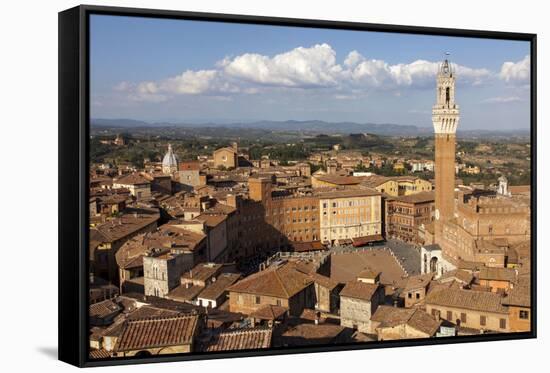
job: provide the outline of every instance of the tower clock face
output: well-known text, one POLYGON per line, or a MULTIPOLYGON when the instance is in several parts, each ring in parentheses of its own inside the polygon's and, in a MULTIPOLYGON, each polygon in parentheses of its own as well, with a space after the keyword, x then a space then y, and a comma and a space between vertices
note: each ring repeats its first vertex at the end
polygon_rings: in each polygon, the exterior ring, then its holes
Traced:
POLYGON ((438 220, 440 219, 440 214, 439 209, 436 209, 435 212, 435 219, 438 220))

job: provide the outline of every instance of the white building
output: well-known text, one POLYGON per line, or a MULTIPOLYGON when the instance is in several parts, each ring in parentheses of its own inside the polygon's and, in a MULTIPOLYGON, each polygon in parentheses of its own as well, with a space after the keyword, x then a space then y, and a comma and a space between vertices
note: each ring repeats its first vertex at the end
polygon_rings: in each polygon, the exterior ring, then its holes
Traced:
POLYGON ((453 270, 457 268, 443 258, 442 251, 441 247, 437 244, 432 245, 426 245, 421 247, 421 254, 420 258, 421 262, 421 274, 435 273, 435 280, 441 276, 445 273, 453 270))
POLYGON ((173 151, 171 144, 168 144, 168 150, 163 159, 162 164, 162 172, 165 174, 171 174, 175 173, 178 169, 178 160, 174 152, 173 151))

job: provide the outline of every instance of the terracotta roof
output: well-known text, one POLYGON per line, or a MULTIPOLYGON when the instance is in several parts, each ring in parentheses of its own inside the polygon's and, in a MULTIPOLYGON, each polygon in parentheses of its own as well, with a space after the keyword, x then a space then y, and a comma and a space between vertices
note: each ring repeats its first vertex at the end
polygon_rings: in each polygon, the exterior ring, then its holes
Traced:
POLYGON ((180 171, 184 171, 191 170, 196 171, 200 170, 200 162, 198 161, 186 161, 184 162, 180 162, 179 165, 179 169, 180 171))
POLYGON ((352 281, 347 283, 340 293, 340 297, 348 297, 352 298, 365 300, 370 301, 376 292, 380 287, 378 284, 372 284, 366 283, 359 281, 352 281))
POLYGON ((422 288, 426 288, 433 278, 434 275, 431 272, 430 274, 416 275, 406 278, 406 282, 404 288, 404 290, 408 291, 417 289, 422 288))
POLYGON ((100 350, 95 349, 91 349, 89 353, 89 357, 92 359, 101 359, 110 358, 110 354, 107 350, 103 349, 98 349, 100 350))
POLYGON ((502 305, 502 297, 498 294, 490 292, 458 289, 454 288, 449 288, 430 292, 427 296, 425 302, 427 304, 444 306, 448 307, 469 309, 471 310, 506 314, 508 311, 506 307, 502 305))
POLYGON ((160 317, 168 317, 180 315, 180 312, 172 310, 160 308, 148 305, 144 305, 131 312, 128 315, 128 320, 135 320, 151 318, 160 317))
POLYGON ((251 317, 263 320, 277 320, 284 316, 288 312, 288 308, 280 306, 272 305, 266 305, 261 307, 255 311, 250 315, 251 317))
POLYGON ((465 284, 470 284, 473 280, 473 274, 465 270, 459 269, 454 269, 456 270, 449 271, 444 273, 439 279, 440 282, 445 282, 450 280, 454 280, 459 281, 465 284))
POLYGON ((227 219, 227 215, 225 214, 201 214, 194 218, 197 220, 204 222, 207 227, 216 227, 227 219))
POLYGON ((311 277, 315 283, 330 290, 334 289, 335 288, 340 284, 329 277, 317 273, 313 273, 312 275, 311 273, 311 277))
POLYGON ((114 194, 110 195, 102 196, 98 197, 94 197, 98 200, 99 200, 100 204, 106 205, 111 204, 117 204, 126 201, 127 197, 128 196, 117 194, 114 194))
POLYGON ((430 335, 434 335, 439 328, 441 322, 437 321, 423 310, 416 308, 403 308, 381 305, 371 317, 371 321, 375 321, 380 323, 380 327, 394 327, 400 325, 407 324, 415 329, 430 335))
POLYGON ((204 286, 194 285, 190 283, 184 285, 180 285, 170 291, 166 296, 169 299, 180 301, 192 301, 197 298, 200 293, 204 290, 204 286))
POLYGON ((325 246, 319 241, 312 241, 308 242, 292 242, 291 245, 296 252, 303 252, 321 250, 327 250, 329 249, 325 246))
POLYGON ((346 328, 339 325, 328 323, 323 323, 316 325, 312 323, 302 323, 285 330, 277 339, 277 344, 283 346, 297 346, 314 345, 334 343, 346 329, 346 328))
POLYGON ((370 279, 374 280, 375 279, 381 274, 381 272, 372 270, 371 268, 366 268, 368 269, 363 270, 357 274, 357 278, 361 278, 370 279))
POLYGON ((426 191, 417 193, 405 196, 393 197, 393 199, 406 203, 421 203, 434 202, 435 200, 435 192, 433 191, 426 191))
POLYGON ((516 272, 514 269, 508 268, 488 267, 484 267, 480 269, 478 276, 480 280, 496 280, 501 281, 516 282, 516 272))
POLYGON ((106 300, 96 303, 90 305, 89 309, 89 313, 90 317, 103 318, 122 310, 121 307, 111 300, 106 300))
POLYGON ((216 203, 215 205, 204 211, 204 214, 208 214, 212 213, 217 214, 224 214, 228 215, 237 211, 238 210, 234 207, 226 204, 220 203, 216 203))
POLYGON ((356 185, 360 183, 363 179, 362 177, 350 176, 328 175, 323 175, 321 176, 316 176, 316 179, 325 182, 338 185, 356 185))
POLYGON ((287 264, 269 267, 265 270, 251 275, 231 286, 228 290, 234 292, 239 292, 271 296, 288 299, 313 283, 311 277, 295 269, 295 267, 287 264))
POLYGON ((128 208, 124 210, 122 215, 107 222, 90 229, 90 241, 101 242, 99 243, 109 242, 113 242, 130 235, 154 223, 160 219, 160 213, 158 209, 132 208, 128 208))
POLYGON ((248 328, 229 330, 220 333, 213 336, 209 342, 205 343, 202 350, 207 352, 218 351, 239 350, 262 349, 271 348, 272 328, 258 327, 256 328, 248 328))
POLYGON ((378 175, 370 175, 372 176, 364 177, 361 183, 362 185, 375 188, 376 187, 387 182, 392 180, 391 178, 378 175))
POLYGON ((114 184, 129 185, 133 185, 150 184, 150 183, 146 178, 139 174, 133 173, 132 174, 128 174, 115 179, 113 181, 114 184))
POLYGON ((216 281, 211 283, 204 288, 197 297, 204 299, 215 300, 219 298, 226 292, 228 287, 234 284, 241 277, 240 274, 230 273, 222 273, 216 277, 216 281))
POLYGON ((312 309, 308 308, 304 308, 300 316, 300 319, 315 322, 313 321, 318 320, 319 322, 323 322, 326 321, 326 317, 319 311, 312 309))
POLYGON ((116 351, 126 351, 168 346, 192 344, 194 336, 198 327, 198 315, 183 315, 185 316, 165 317, 160 317, 129 321, 127 322, 121 335, 118 339, 114 349, 116 351))
POLYGON ((531 307, 531 295, 530 278, 522 278, 519 283, 510 290, 507 296, 503 299, 502 303, 506 305, 519 306, 529 308, 531 307))
POLYGON ((407 324, 415 329, 425 333, 429 335, 435 335, 435 334, 441 325, 441 321, 437 321, 430 315, 423 310, 419 309, 415 309, 415 311, 412 316, 408 321, 407 324))
POLYGON ((117 263, 120 268, 128 268, 133 265, 139 265, 139 262, 149 249, 154 248, 167 248, 171 247, 175 248, 184 249, 191 251, 195 250, 206 237, 204 234, 195 232, 173 225, 165 224, 153 232, 139 234, 124 243, 115 255, 117 263))
POLYGON ((204 282, 210 279, 218 273, 222 268, 224 264, 214 263, 199 263, 194 267, 190 270, 183 273, 181 277, 183 279, 204 282))
POLYGON ((462 269, 472 271, 476 271, 483 267, 484 265, 483 263, 479 262, 467 261, 463 260, 459 260, 458 267, 460 269, 462 269))
POLYGON ((453 279, 452 280, 444 282, 435 281, 435 280, 431 281, 428 287, 428 294, 432 292, 438 291, 444 289, 460 287, 461 289, 463 283, 459 283, 453 279), (460 284, 460 286, 455 285, 460 284))

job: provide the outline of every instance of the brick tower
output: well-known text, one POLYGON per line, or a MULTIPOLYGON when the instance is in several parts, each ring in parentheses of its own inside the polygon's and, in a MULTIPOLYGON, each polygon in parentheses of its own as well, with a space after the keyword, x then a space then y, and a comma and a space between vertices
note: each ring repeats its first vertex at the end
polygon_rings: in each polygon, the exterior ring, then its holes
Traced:
POLYGON ((432 120, 434 129, 435 145, 435 243, 441 243, 442 223, 451 219, 454 214, 455 165, 456 130, 459 120, 459 107, 455 103, 455 74, 449 61, 446 59, 441 65, 437 74, 436 103, 433 107, 432 114, 432 120))

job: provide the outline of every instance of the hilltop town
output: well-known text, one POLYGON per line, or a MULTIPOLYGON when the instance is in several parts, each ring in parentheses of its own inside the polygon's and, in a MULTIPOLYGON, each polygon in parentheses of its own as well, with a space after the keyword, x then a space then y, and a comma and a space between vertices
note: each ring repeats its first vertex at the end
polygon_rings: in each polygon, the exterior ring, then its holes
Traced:
POLYGON ((433 137, 388 137, 369 134, 284 136, 277 139, 232 141, 221 135, 187 139, 178 135, 116 134, 103 129, 92 132, 89 183, 89 279, 90 357, 99 358, 294 347, 529 331, 531 324, 530 280, 531 250, 530 149, 526 141, 455 140, 460 111, 454 100, 454 74, 446 60, 437 77, 438 97, 433 109, 433 137))

